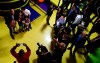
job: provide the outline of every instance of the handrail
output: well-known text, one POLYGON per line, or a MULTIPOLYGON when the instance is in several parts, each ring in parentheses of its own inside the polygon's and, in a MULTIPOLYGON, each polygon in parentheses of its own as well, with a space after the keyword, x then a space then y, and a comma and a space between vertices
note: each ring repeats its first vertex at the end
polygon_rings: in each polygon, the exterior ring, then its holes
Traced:
POLYGON ((0 1, 0 3, 11 3, 19 1, 20 0, 15 0, 11 1, 0 1))
MULTIPOLYGON (((28 4, 29 0, 26 1, 28 2, 24 2, 26 3, 20 7, 13 9, 16 10, 17 10, 23 7, 28 4)), ((0 10, 1 11, 5 12, 9 12, 10 10, 11 9, 7 10, 0 10)))

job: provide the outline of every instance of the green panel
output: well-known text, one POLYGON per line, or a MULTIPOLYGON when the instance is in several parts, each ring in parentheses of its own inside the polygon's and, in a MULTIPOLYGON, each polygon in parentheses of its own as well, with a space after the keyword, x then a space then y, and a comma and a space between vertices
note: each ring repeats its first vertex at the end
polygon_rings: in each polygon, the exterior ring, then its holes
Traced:
POLYGON ((100 48, 96 49, 94 52, 90 53, 90 54, 87 59, 86 62, 87 63, 100 63, 100 48))

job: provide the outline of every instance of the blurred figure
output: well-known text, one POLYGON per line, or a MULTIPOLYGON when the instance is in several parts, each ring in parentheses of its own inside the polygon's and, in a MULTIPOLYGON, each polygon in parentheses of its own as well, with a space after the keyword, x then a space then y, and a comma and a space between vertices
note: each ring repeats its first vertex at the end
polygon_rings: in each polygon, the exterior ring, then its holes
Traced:
POLYGON ((58 28, 63 27, 61 26, 65 27, 66 25, 65 16, 62 15, 56 22, 56 25, 54 25, 58 28))
POLYGON ((9 29, 11 38, 14 39, 15 39, 13 33, 17 34, 17 32, 15 32, 16 23, 16 19, 17 15, 16 17, 14 9, 10 9, 10 12, 5 13, 7 12, 3 12, 3 16, 5 20, 5 23, 9 29))
POLYGON ((89 17, 91 16, 89 15, 91 15, 93 11, 93 7, 92 2, 91 0, 87 0, 86 4, 83 8, 82 10, 83 14, 83 16, 84 18, 89 17))
POLYGON ((83 18, 83 16, 81 12, 77 14, 74 21, 71 26, 72 28, 73 36, 75 33, 75 29, 77 25, 78 27, 78 24, 80 24, 83 18))
POLYGON ((96 23, 92 26, 92 28, 89 33, 88 36, 89 39, 91 35, 91 34, 95 32, 98 32, 96 33, 100 32, 100 27, 99 29, 100 25, 100 18, 99 18, 96 23))
POLYGON ((24 24, 26 24, 22 22, 25 20, 25 16, 23 15, 22 11, 19 11, 18 14, 18 21, 17 19, 19 27, 19 32, 24 31, 24 24))
POLYGON ((53 13, 54 8, 53 4, 50 4, 47 10, 47 16, 46 21, 48 25, 50 25, 49 21, 51 16, 53 13))
POLYGON ((54 25, 55 34, 57 35, 60 29, 60 28, 64 28, 66 25, 66 21, 64 16, 62 15, 56 22, 55 27, 54 25))
MULTIPOLYGON (((30 10, 23 7, 22 10, 21 8, 23 15, 26 17, 24 18, 28 20, 28 22, 29 22, 31 14, 30 10), (28 17, 28 18, 27 19, 27 17, 28 17)), ((31 21, 29 24, 29 29, 32 29, 31 25, 31 21)), ((26 21, 25 23, 27 23, 26 21)))
POLYGON ((31 51, 29 47, 24 43, 22 44, 16 44, 10 51, 12 55, 16 58, 18 63, 29 63, 29 57, 31 53, 31 51), (26 53, 23 49, 20 50, 19 53, 16 53, 15 49, 20 46, 25 46, 27 51, 26 53))
POLYGON ((66 44, 62 42, 58 43, 60 42, 56 42, 57 46, 56 44, 55 48, 53 52, 53 57, 56 61, 56 63, 61 63, 62 59, 62 57, 64 53, 66 50, 66 44))
POLYGON ((38 43, 37 42, 38 47, 38 51, 37 49, 36 54, 38 55, 38 59, 37 63, 52 63, 52 56, 50 52, 49 52, 45 46, 41 45, 38 43))
POLYGON ((86 17, 88 18, 85 18, 81 24, 84 23, 84 26, 87 31, 87 28, 90 22, 91 22, 93 21, 89 18, 91 17, 86 17))
POLYGON ((94 23, 93 21, 93 25, 100 17, 100 5, 99 5, 96 10, 96 14, 95 15, 91 20, 92 20, 97 17, 97 18, 94 23))
POLYGON ((56 15, 56 21, 60 18, 62 14, 62 10, 61 7, 58 7, 56 15))
POLYGON ((71 46, 72 47, 67 48, 70 49, 71 56, 72 54, 72 49, 75 44, 75 48, 73 52, 73 56, 75 56, 75 52, 79 49, 77 48, 81 48, 85 46, 84 45, 87 39, 86 37, 87 35, 85 31, 82 31, 82 33, 76 37, 75 35, 72 39, 74 40, 72 40, 73 42, 71 46))
POLYGON ((25 20, 25 30, 28 30, 29 31, 30 22, 30 18, 28 17, 26 17, 25 20))
POLYGON ((100 33, 99 35, 90 41, 90 43, 88 43, 85 47, 86 51, 85 54, 89 53, 90 51, 90 53, 94 52, 94 50, 100 47, 100 33))
POLYGON ((66 24, 68 21, 68 28, 71 24, 75 19, 77 12, 76 8, 74 7, 76 6, 72 6, 70 10, 69 11, 68 16, 67 14, 66 24))

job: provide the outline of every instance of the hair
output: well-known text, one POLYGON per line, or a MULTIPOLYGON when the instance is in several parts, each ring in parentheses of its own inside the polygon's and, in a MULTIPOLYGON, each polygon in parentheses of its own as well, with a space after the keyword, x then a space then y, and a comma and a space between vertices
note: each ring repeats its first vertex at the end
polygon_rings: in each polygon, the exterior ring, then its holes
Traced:
POLYGON ((10 9, 10 13, 13 14, 15 13, 14 9, 10 9))
POLYGON ((43 52, 48 52, 47 48, 44 46, 42 46, 41 49, 43 52))
POLYGON ((23 56, 25 52, 23 51, 25 50, 21 49, 18 54, 20 55, 18 56, 23 56))
POLYGON ((23 10, 25 10, 25 7, 20 8, 23 10))

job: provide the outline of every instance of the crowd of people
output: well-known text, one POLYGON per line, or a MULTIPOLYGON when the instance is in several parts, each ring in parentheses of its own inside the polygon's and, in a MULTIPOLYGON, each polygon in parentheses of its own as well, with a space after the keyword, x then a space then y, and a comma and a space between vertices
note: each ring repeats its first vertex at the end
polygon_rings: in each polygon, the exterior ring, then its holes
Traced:
POLYGON ((31 28, 32 30, 30 18, 31 14, 30 10, 29 10, 24 7, 23 7, 19 10, 10 9, 10 11, 4 12, 2 11, 1 15, 4 17, 5 21, 5 23, 9 29, 11 38, 14 39, 15 39, 14 36, 14 34, 17 34, 23 31, 23 32, 28 30, 28 32, 31 28), (20 28, 16 29, 17 28, 16 25, 18 23, 19 27, 20 28), (19 31, 16 31, 17 29, 19 31))
POLYGON ((55 35, 52 40, 51 45, 51 47, 53 51, 53 58, 55 58, 56 62, 57 63, 61 63, 62 58, 63 54, 66 50, 70 50, 70 54, 74 57, 77 50, 80 54, 84 54, 85 55, 90 52, 93 52, 96 48, 100 47, 99 43, 100 39, 100 16, 99 18, 100 14, 100 4, 97 2, 100 2, 99 0, 86 0, 86 6, 85 4, 83 7, 83 2, 85 2, 84 0, 62 0, 62 5, 57 7, 57 8, 52 5, 54 4, 50 4, 50 5, 47 12, 47 18, 46 20, 48 25, 50 25, 49 21, 51 16, 52 16, 53 12, 53 10, 57 9, 56 17, 54 25, 54 32, 55 30, 54 35, 55 35), (90 40, 91 34, 93 33, 95 32, 99 35, 95 38, 90 40), (90 31, 88 30, 87 29, 87 28, 90 23, 94 24, 93 25, 90 31), (84 53, 83 51, 78 51, 78 49, 79 49, 83 50, 81 49, 84 48, 84 53), (90 16, 94 13, 95 16, 94 15, 91 19, 90 16), (93 23, 93 21, 95 17, 96 17, 97 17, 95 21, 93 23), (73 46, 75 46, 74 50, 72 52, 73 46), (71 4, 70 7, 71 8, 68 8, 69 4, 71 4), (71 45, 69 48, 68 45, 71 44, 71 45))
MULTIPOLYGON (((50 25, 49 20, 53 13, 54 8, 55 9, 57 10, 56 17, 54 25, 54 36, 51 42, 51 49, 52 53, 48 51, 48 49, 44 46, 37 43, 38 47, 36 53, 38 56, 38 58, 37 63, 61 63, 63 54, 66 50, 70 50, 70 56, 71 54, 74 58, 75 56, 75 54, 78 49, 84 48, 84 52, 80 51, 79 52, 80 54, 84 54, 84 55, 90 52, 93 52, 96 48, 100 47, 100 27, 100 7, 99 0, 86 0, 86 5, 81 8, 80 8, 84 1, 85 0, 62 0, 62 5, 57 7, 57 8, 52 5, 54 4, 50 4, 50 5, 47 12, 47 17, 46 21, 48 25, 50 25), (98 33, 98 36, 91 40, 90 39, 91 34, 95 32, 98 33), (90 23, 94 23, 90 31, 87 31, 90 33, 86 33, 87 28, 90 23), (91 19, 90 17, 93 12, 96 15, 91 19), (93 20, 96 16, 98 18, 93 22, 93 20), (68 10, 68 7, 71 2, 70 8, 68 10), (72 52, 73 46, 75 46, 74 50, 72 52), (69 48, 68 45, 71 44, 71 45, 69 48), (87 44, 85 43, 88 42, 87 44)), ((17 11, 17 15, 14 11, 14 9, 12 9, 11 8, 10 13, 3 14, 7 27, 9 28, 11 37, 14 39, 13 33, 17 33, 15 34, 19 33, 15 31, 16 24, 16 20, 18 22, 19 26, 19 32, 27 30, 32 29, 30 20, 31 12, 27 9, 23 8, 19 11, 17 11)), ((18 63, 29 63, 29 57, 31 53, 31 51, 29 47, 24 43, 25 44, 16 44, 11 50, 11 54, 17 59, 18 63), (28 52, 24 52, 24 50, 22 49, 18 52, 20 53, 16 53, 15 50, 17 47, 21 46, 21 45, 26 47, 27 51, 28 52)))

